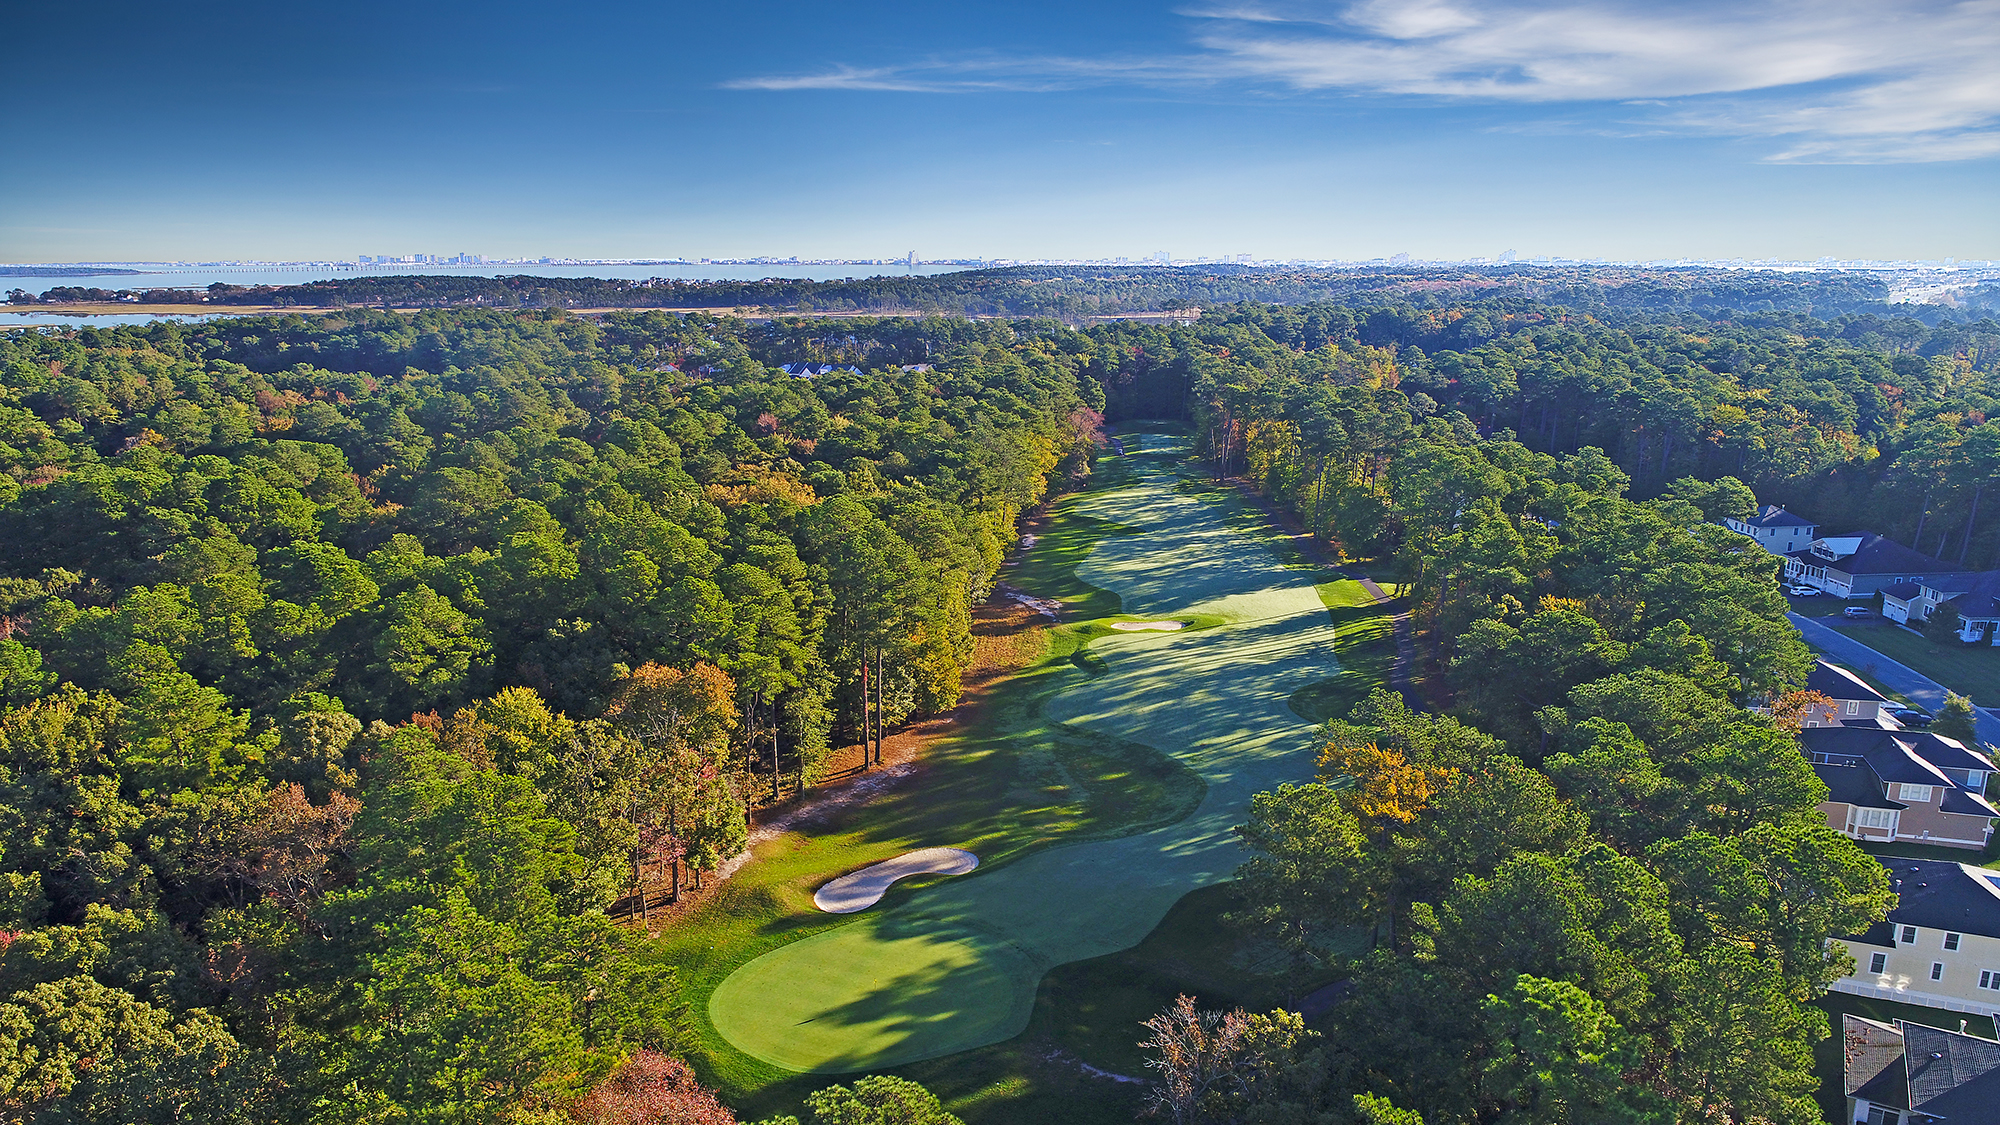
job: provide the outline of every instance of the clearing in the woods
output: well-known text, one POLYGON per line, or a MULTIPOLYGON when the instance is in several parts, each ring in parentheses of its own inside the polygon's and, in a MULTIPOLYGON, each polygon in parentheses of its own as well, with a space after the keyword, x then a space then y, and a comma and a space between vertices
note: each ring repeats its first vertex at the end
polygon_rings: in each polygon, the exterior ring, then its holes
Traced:
POLYGON ((1380 681, 1387 615, 1352 581, 1311 566, 1232 490, 1206 484, 1176 438, 1145 434, 1146 451, 1104 461, 1092 489, 1061 502, 1033 548, 1001 577, 1013 589, 1062 602, 1069 623, 1034 630, 1039 658, 985 691, 975 721, 927 749, 916 778, 805 832, 783 834, 758 845, 756 859, 661 936, 661 956, 676 967, 696 1032, 695 1063, 743 1113, 795 1112, 802 1096, 844 1070, 892 1071, 928 1084, 972 1125, 1058 1112, 1066 1121, 1130 1120, 1139 1087, 1103 1076, 1105 1070, 1135 1071, 1137 1022, 1184 990, 1212 1003, 1269 1007, 1314 984, 1218 919, 1228 903, 1225 882, 1243 855, 1232 834, 1253 792, 1312 774, 1310 723, 1295 707, 1301 694, 1361 694, 1380 681), (915 849, 945 846, 977 853, 977 872, 901 879, 865 912, 833 916, 814 908, 813 893, 834 878, 915 849), (1186 622, 1179 632, 1113 630, 1119 620, 1186 622), (1341 673, 1357 657, 1368 673, 1341 673))
POLYGON ((1089 676, 1056 694, 1043 705, 1049 719, 1168 753, 1200 777, 1207 791, 1191 815, 1148 831, 1039 849, 886 905, 856 921, 778 948, 735 971, 713 994, 707 1007, 716 1030, 737 1049, 786 1070, 840 1073, 879 1069, 962 1051, 1012 1037, 1026 1027, 1042 975, 1057 964, 1108 954, 1138 944, 1182 895, 1228 877, 1245 856, 1230 829, 1242 821, 1252 793, 1311 774, 1310 727, 1286 704, 1294 691, 1335 674, 1335 631, 1311 574, 1286 566, 1259 541, 1233 526, 1227 504, 1177 487, 1184 452, 1162 442, 1160 450, 1133 456, 1131 484, 1084 497, 1074 511, 1138 532, 1101 539, 1075 572, 1078 579, 1118 595, 1126 613, 1154 618, 1181 615, 1206 625, 1169 634, 1123 633, 1090 641, 1089 676))

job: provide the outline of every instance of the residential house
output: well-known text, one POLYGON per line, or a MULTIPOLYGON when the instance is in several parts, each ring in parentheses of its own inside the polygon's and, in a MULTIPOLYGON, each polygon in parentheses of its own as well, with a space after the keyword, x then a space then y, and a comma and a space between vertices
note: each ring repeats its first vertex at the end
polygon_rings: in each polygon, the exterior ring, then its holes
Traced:
POLYGON ((1999 813, 1985 796, 1990 777, 1997 769, 1991 758, 1953 739, 1927 732, 1844 725, 1801 729, 1801 750, 1830 793, 1819 807, 1830 826, 1858 840, 1883 842, 1903 840, 1970 849, 1984 849, 1999 813))
POLYGON ((1950 861, 1880 857, 1899 900, 1886 920, 1842 941, 1856 961, 1851 973, 1830 983, 1830 990, 1953 1011, 2000 1015, 2000 872, 1950 861))
POLYGON ((1915 581, 1898 582, 1885 587, 1881 590, 1883 616, 1889 620, 1915 628, 1928 619, 1936 605, 1958 595, 1971 587, 1976 576, 1951 575, 1936 579, 1928 584, 1915 581))
POLYGON ((1948 603, 1958 612, 1960 619, 1958 637, 1967 644, 1985 640, 2000 647, 2000 570, 1975 574, 1943 577, 1931 582, 1902 583, 1884 590, 1884 616, 1911 625, 1928 619, 1937 606, 1948 603))
POLYGON ((1963 1027, 1956 1032, 1903 1020, 1886 1023, 1849 1014, 1843 1016, 1842 1037, 1843 1087, 1847 1102, 1846 1122, 1852 1125, 1914 1125, 1936 1123, 1955 1125, 2000 1125, 2000 1042, 1969 1035, 1963 1027))
POLYGON ((1765 505, 1753 515, 1745 518, 1725 517, 1722 522, 1729 529, 1751 537, 1772 554, 1783 555, 1806 548, 1815 538, 1818 526, 1775 505, 1765 505))
POLYGON ((1864 532, 1816 539, 1804 549, 1787 554, 1784 572, 1787 581, 1811 586, 1840 598, 1866 598, 1896 584, 1971 577, 1942 561, 1920 553, 1880 535, 1864 532))
POLYGON ((1820 659, 1806 680, 1805 690, 1819 693, 1831 699, 1831 704, 1813 708, 1803 716, 1802 725, 1808 728, 1840 726, 1859 726, 1883 729, 1902 729, 1902 725, 1888 713, 1897 705, 1850 671, 1820 659))

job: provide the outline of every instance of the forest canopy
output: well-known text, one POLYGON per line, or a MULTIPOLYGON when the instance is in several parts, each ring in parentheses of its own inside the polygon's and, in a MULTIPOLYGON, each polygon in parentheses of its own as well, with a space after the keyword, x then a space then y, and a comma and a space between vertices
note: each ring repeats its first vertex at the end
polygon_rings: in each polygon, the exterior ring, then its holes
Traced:
MULTIPOLYGON (((1882 889, 1810 820, 1817 784, 1789 741, 1742 706, 1798 685, 1810 658, 1783 618, 1773 559, 1712 521, 1771 499, 1829 525, 1875 530, 1974 567, 2000 563, 2000 505, 1980 498, 2000 469, 2000 325, 1889 316, 1875 294, 1800 287, 1756 316, 1702 320, 1742 295, 1696 287, 1672 316, 1613 316, 1611 289, 1569 294, 1354 293, 1282 307, 1222 287, 1190 324, 887 318, 743 320, 651 310, 582 317, 552 308, 370 310, 0 335, 0 818, 0 1110, 9 1120, 546 1120, 640 1081, 619 1067, 682 1049, 670 966, 606 911, 650 870, 705 872, 743 848, 747 807, 810 783, 829 751, 957 702, 972 626, 1025 511, 1089 477, 1106 418, 1180 421, 1218 474, 1248 479, 1338 553, 1389 561, 1405 579, 1453 714, 1421 715, 1379 696, 1327 732, 1327 775, 1260 800, 1246 831, 1284 869, 1341 872, 1340 897, 1253 869, 1246 918, 1306 950, 1332 926, 1377 925, 1386 937, 1359 1010, 1382 1015, 1399 994, 1487 1003, 1475 1021, 1408 1031, 1438 1051, 1522 1041, 1520 1030, 1603 1039, 1603 1057, 1651 1067, 1656 1091, 1727 1079, 1768 1120, 1798 1119, 1797 1053, 1765 1079, 1684 1047, 1725 1016, 1806 1050, 1812 1021, 1799 1007, 1835 964, 1817 941, 1882 908, 1882 889), (1708 881, 1723 869, 1814 889, 1817 913, 1708 881), (1535 958, 1491 954, 1492 927, 1524 915, 1549 919, 1535 958), (1695 980, 1728 980, 1737 1007, 1700 1007, 1695 980), (1414 780, 1394 793, 1342 787, 1370 770, 1414 780)), ((1409 1041, 1356 1039, 1347 1079, 1441 1123, 1526 1095, 1504 1058, 1452 1101, 1385 1061, 1409 1041)), ((1605 1097, 1603 1070, 1566 1077, 1605 1097)))

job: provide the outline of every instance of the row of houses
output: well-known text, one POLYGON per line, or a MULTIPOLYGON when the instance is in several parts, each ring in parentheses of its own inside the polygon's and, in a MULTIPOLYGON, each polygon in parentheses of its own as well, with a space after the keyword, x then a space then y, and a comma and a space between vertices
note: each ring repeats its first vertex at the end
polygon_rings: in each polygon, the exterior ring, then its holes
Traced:
MULTIPOLYGON (((1804 686, 1830 700, 1802 716, 1801 750, 1830 792, 1820 807, 1830 826, 1858 840, 1885 843, 1900 841, 1972 849, 1986 845, 1997 812, 1985 794, 1997 766, 1987 754, 1951 738, 1906 728, 1893 715, 1894 702, 1848 670, 1821 661, 1804 686)), ((1940 1009, 1939 1023, 1951 1024, 1944 1012, 2000 1016, 2000 872, 1964 863, 1880 856, 1898 900, 1885 920, 1843 941, 1855 961, 1851 973, 1830 983, 1831 991, 1940 1009)), ((1841 1028, 1846 1121, 1855 1125, 2000 1125, 2000 1042, 1972 1035, 1963 1019, 1955 1030, 1910 1020, 1878 1021, 1846 1013, 1841 1028)))
POLYGON ((1788 583, 1807 586, 1842 599, 1871 598, 1880 593, 1885 618, 1910 626, 1926 621, 1937 606, 1950 602, 1960 616, 1959 637, 1967 643, 1983 641, 2000 647, 2000 571, 1969 571, 1924 554, 1878 534, 1867 532, 1821 537, 1817 525, 1774 505, 1766 505, 1749 517, 1724 519, 1724 524, 1785 559, 1784 576, 1788 583))
MULTIPOLYGON (((1830 826, 1858 840, 1881 844, 1903 842, 1969 849, 1984 848, 2000 815, 1986 795, 1996 765, 1984 751, 1950 738, 1904 727, 1894 716, 1894 702, 1847 670, 1820 661, 1804 686, 1830 700, 1803 715, 1800 748, 1830 793, 1819 808, 1830 826)), ((2000 1016, 2000 873, 1970 864, 1880 856, 1899 899, 1886 920, 1844 941, 1855 960, 1852 972, 1829 985, 1833 991, 1912 1004, 1947 1012, 2000 1016)), ((1842 1065, 1847 1121, 1853 1125, 2000 1125, 2000 1042, 1971 1034, 1965 1020, 1955 1029, 1908 1020, 1880 1021, 1849 1014, 1842 1017, 1842 1065)), ((2000 644, 2000 573, 1968 573, 1873 533, 1821 537, 1817 526, 1775 506, 1766 506, 1753 516, 1723 522, 1785 559, 1785 579, 1847 600, 1882 595, 1884 616, 1901 623, 1923 622, 1937 606, 1950 602, 1961 616, 1960 638, 2000 644)))
POLYGON ((1859 841, 1883 843, 1900 841, 1983 850, 1993 833, 1992 820, 2000 814, 1987 796, 1992 775, 2000 770, 1981 748, 1969 747, 1955 739, 1905 727, 1893 715, 1896 703, 1851 672, 1820 660, 1804 686, 1829 700, 1803 714, 1799 739, 1802 752, 1830 793, 1820 807, 1830 826, 1859 841))

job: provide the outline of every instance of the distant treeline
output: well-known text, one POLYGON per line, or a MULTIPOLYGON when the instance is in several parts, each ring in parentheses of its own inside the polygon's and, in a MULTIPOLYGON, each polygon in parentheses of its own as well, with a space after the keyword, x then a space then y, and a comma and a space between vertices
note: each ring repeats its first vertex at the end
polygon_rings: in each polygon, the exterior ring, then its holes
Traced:
POLYGON ((15 304, 134 300, 150 303, 305 307, 752 308, 804 312, 895 313, 1057 318, 1073 322, 1092 317, 1253 301, 1277 304, 1406 302, 1418 308, 1448 307, 1479 299, 1500 299, 1600 316, 1725 317, 1782 313, 1828 318, 1857 313, 1906 313, 1934 323, 1952 313, 1947 306, 1891 306, 1882 279, 1851 273, 1776 274, 1718 270, 1522 266, 1279 270, 1220 265, 1197 267, 1011 267, 917 277, 886 276, 818 281, 807 279, 720 280, 445 276, 354 276, 283 286, 210 285, 207 290, 52 288, 38 296, 16 289, 8 297, 15 304))

